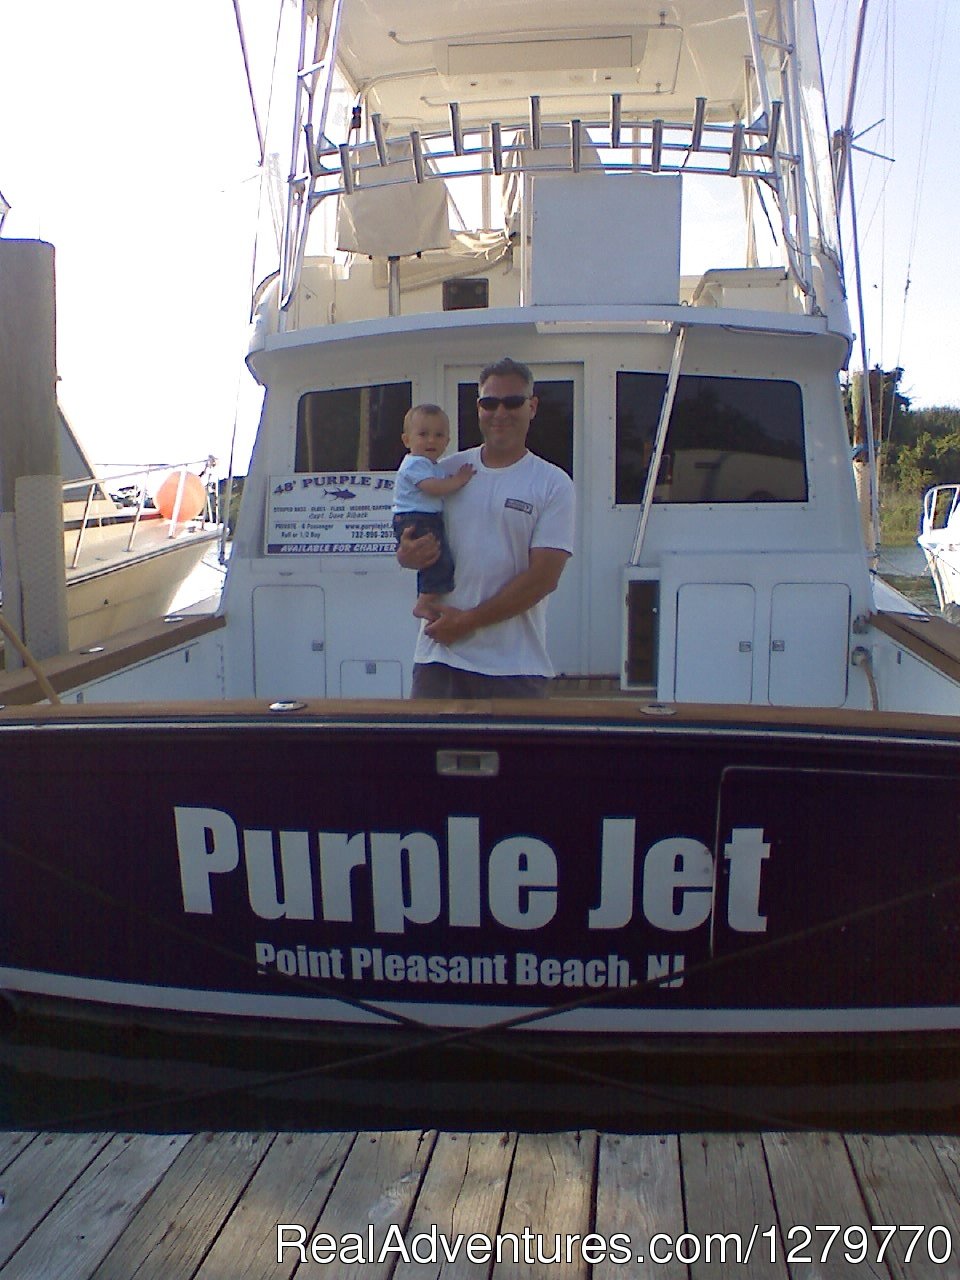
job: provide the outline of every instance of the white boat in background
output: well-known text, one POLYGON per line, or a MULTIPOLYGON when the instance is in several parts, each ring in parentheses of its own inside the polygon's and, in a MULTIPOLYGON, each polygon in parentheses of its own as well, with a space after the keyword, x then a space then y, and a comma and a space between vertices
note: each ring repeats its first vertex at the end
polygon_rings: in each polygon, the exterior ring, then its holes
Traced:
POLYGON ((835 199, 834 142, 827 124, 813 0, 598 0, 452 5, 446 0, 302 0, 287 83, 294 139, 281 261, 258 289, 249 365, 266 394, 219 610, 117 637, 100 653, 43 665, 61 703, 50 708, 29 672, 0 680, 0 899, 5 905, 0 981, 13 1004, 252 1034, 403 1036, 524 1027, 584 1048, 681 1038, 703 1045, 869 1035, 921 1044, 920 1033, 959 1034, 960 647, 954 629, 874 590, 862 538, 838 376, 852 349, 835 199), (533 368, 540 402, 529 446, 572 475, 580 510, 575 553, 551 602, 549 639, 559 687, 550 702, 407 702, 415 637, 413 578, 396 563, 389 506, 405 409, 424 401, 449 408, 455 448, 478 443, 476 372, 506 353, 533 368), (103 844, 101 822, 73 820, 79 773, 87 817, 102 811, 127 839, 103 844), (746 215, 736 236, 718 228, 719 208, 746 215))
POLYGON ((183 463, 146 465, 108 480, 94 470, 65 417, 60 413, 60 434, 64 473, 70 477, 63 485, 63 542, 69 652, 83 650, 164 615, 189 592, 186 585, 204 558, 217 550, 222 532, 216 508, 216 490, 209 459, 183 463), (166 480, 174 491, 173 507, 164 514, 149 497, 150 490, 166 480), (176 510, 176 492, 182 481, 187 497, 176 510), (120 481, 133 480, 124 494, 120 481))
POLYGON ((917 540, 924 553, 929 571, 936 590, 940 608, 946 618, 955 622, 960 621, 960 484, 945 484, 932 487, 924 495, 919 534, 917 540))
POLYGON ((63 413, 59 413, 61 466, 64 477, 64 542, 69 644, 70 650, 83 650, 168 613, 204 556, 215 549, 220 538, 212 458, 179 464, 151 464, 105 478, 97 473, 63 413), (165 481, 174 493, 165 515, 155 504, 149 494, 165 481))

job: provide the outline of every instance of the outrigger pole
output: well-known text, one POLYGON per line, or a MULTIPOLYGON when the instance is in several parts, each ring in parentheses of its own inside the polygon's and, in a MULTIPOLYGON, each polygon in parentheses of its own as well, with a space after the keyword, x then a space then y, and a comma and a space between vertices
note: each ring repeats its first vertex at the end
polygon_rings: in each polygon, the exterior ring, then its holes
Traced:
POLYGON ((860 0, 856 40, 844 124, 840 134, 840 154, 835 173, 838 209, 841 205, 845 178, 849 178, 849 198, 857 297, 859 340, 863 378, 863 409, 870 483, 870 524, 872 547, 868 549, 874 560, 878 557, 880 545, 878 471, 873 422, 873 412, 866 340, 858 223, 852 164, 853 148, 853 127, 852 123, 867 9, 869 0, 860 0))

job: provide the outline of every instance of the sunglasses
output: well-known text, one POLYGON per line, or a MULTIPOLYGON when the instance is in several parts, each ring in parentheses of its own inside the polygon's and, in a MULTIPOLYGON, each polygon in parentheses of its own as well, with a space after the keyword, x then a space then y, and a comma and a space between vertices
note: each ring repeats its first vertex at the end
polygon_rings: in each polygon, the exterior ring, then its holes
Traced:
POLYGON ((508 410, 514 410, 518 409, 531 398, 527 395, 512 394, 503 397, 485 396, 479 397, 477 403, 479 408, 489 412, 495 412, 501 405, 508 410))

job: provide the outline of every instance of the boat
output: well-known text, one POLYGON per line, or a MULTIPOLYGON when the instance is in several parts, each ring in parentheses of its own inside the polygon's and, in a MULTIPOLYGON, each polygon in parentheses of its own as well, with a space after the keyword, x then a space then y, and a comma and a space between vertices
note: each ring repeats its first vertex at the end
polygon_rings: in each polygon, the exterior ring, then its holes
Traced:
POLYGON ((18 663, 88 649, 117 634, 168 613, 179 596, 191 595, 185 584, 206 553, 215 553, 221 532, 217 514, 216 461, 211 455, 199 462, 144 464, 127 474, 113 466, 110 481, 96 471, 56 395, 53 248, 39 241, 8 240, 0 238, 0 279, 6 323, 2 337, 0 416, 0 538, 3 566, 3 610, 0 667, 18 667, 18 663), (31 284, 38 271, 46 288, 31 284))
POLYGON ((942 484, 929 488, 924 495, 919 531, 917 540, 924 553, 927 565, 936 590, 940 611, 951 621, 960 621, 960 484, 942 484))
POLYGON ((294 135, 281 259, 257 288, 248 366, 266 393, 220 605, 214 612, 144 625, 91 653, 42 662, 54 706, 30 671, 0 681, 1 988, 15 1016, 164 1026, 172 1035, 258 1043, 413 1044, 429 1055, 448 1045, 559 1045, 578 1053, 667 1046, 707 1054, 731 1046, 928 1048, 960 1031, 956 938, 960 924, 960 653, 954 629, 916 609, 873 575, 864 549, 839 382, 853 347, 838 229, 836 146, 827 123, 814 9, 810 0, 710 0, 493 3, 478 11, 429 0, 399 9, 380 0, 303 0, 287 84, 294 135), (558 679, 549 701, 410 701, 414 579, 397 564, 389 511, 405 410, 425 400, 448 407, 456 448, 478 443, 477 370, 507 353, 533 368, 540 403, 529 447, 572 475, 579 507, 575 552, 550 602, 549 644, 558 679), (747 215, 738 235, 727 232, 723 209, 747 215))
POLYGON ((66 417, 59 411, 60 453, 64 477, 64 548, 69 649, 82 650, 169 613, 187 581, 204 557, 218 552, 221 533, 212 492, 214 459, 148 464, 115 473, 107 480, 95 470, 66 417), (162 511, 151 498, 151 490, 165 484, 171 494, 162 511))

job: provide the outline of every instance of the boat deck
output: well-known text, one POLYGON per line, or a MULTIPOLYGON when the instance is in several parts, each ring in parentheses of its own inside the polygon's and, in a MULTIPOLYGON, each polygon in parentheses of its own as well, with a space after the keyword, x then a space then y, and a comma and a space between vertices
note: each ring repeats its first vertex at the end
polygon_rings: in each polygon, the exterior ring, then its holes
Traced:
POLYGON ((0 1134, 0 1274, 7 1280, 177 1277, 216 1280, 322 1274, 321 1265, 300 1260, 301 1227, 307 1260, 313 1238, 321 1232, 317 1257, 338 1277, 487 1276, 646 1277, 694 1279, 711 1265, 748 1277, 864 1274, 880 1277, 956 1276, 960 1267, 960 1137, 813 1132, 637 1134, 582 1132, 464 1133, 410 1130, 379 1132, 64 1133, 8 1132, 0 1134), (278 1263, 278 1224, 285 1224, 287 1247, 278 1263), (570 1261, 553 1264, 558 1234, 561 1253, 570 1245, 570 1261), (376 1260, 364 1261, 372 1227, 376 1260), (599 1236, 587 1242, 588 1263, 576 1237, 599 1236))

